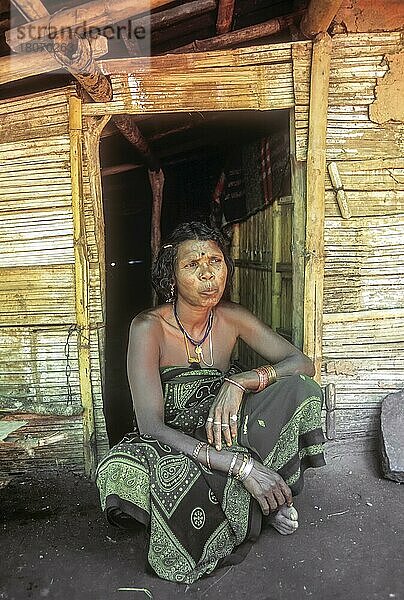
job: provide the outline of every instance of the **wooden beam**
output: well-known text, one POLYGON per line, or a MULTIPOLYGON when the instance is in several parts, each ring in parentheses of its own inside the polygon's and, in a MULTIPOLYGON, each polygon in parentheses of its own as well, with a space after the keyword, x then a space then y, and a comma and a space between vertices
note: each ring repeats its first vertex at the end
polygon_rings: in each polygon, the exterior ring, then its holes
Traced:
POLYGON ((311 0, 301 22, 300 29, 304 35, 309 38, 313 37, 322 32, 326 32, 339 9, 342 3, 342 0, 311 0))
POLYGON ((78 331, 78 355, 80 394, 83 408, 83 442, 85 471, 88 477, 94 478, 97 463, 93 394, 91 378, 90 349, 89 296, 89 269, 84 217, 82 172, 83 174, 82 145, 82 123, 81 100, 74 96, 70 96, 69 102, 70 157, 72 190, 72 203, 74 238, 76 319, 78 331))
POLYGON ((320 33, 313 44, 311 71, 309 121, 307 160, 307 206, 305 252, 306 261, 305 270, 304 315, 304 331, 303 350, 314 362, 316 370, 316 380, 320 381, 321 373, 323 317, 324 244, 325 200, 326 152, 326 143, 328 95, 332 41, 328 33, 320 33))
POLYGON ((135 119, 127 115, 114 115, 113 121, 116 126, 121 132, 135 147, 144 158, 149 169, 154 172, 158 172, 161 169, 159 160, 152 152, 146 139, 145 139, 136 123, 135 119))
POLYGON ((302 11, 286 16, 275 18, 263 23, 203 40, 196 40, 191 43, 169 51, 170 54, 180 54, 192 52, 201 52, 227 48, 251 41, 267 37, 285 29, 299 17, 302 11))
POLYGON ((151 247, 152 261, 155 258, 160 247, 161 239, 161 214, 164 180, 164 175, 162 169, 157 172, 149 171, 149 178, 153 196, 152 207, 151 230, 151 247))
POLYGON ((170 3, 173 0, 139 0, 135 3, 131 0, 114 0, 114 2, 107 2, 103 0, 94 0, 71 8, 67 8, 49 16, 43 17, 27 24, 12 29, 6 32, 6 40, 12 50, 17 52, 23 43, 36 41, 47 37, 51 33, 52 37, 64 29, 75 32, 88 31, 92 29, 99 29, 129 18, 135 15, 143 14, 170 3))
POLYGON ((78 81, 95 102, 108 102, 112 99, 113 93, 111 83, 101 71, 98 65, 93 58, 89 41, 80 37, 77 34, 65 33, 56 34, 54 42, 54 55, 57 61, 69 71, 78 81))
POLYGON ((219 0, 218 11, 216 25, 216 31, 217 35, 228 33, 232 29, 234 10, 235 4, 235 0, 219 0))
MULTIPOLYGON (((216 9, 216 0, 195 0, 176 7, 153 13, 150 16, 150 29, 153 31, 164 29, 170 27, 194 17, 200 16, 216 9)), ((136 27, 142 26, 144 22, 140 19, 131 19, 131 27, 132 31, 135 31, 136 27)))
POLYGON ((40 0, 11 0, 11 2, 19 11, 22 15, 27 21, 31 21, 45 17, 49 17, 49 13, 46 8, 40 0))
POLYGON ((304 324, 304 286, 305 252, 306 210, 306 183, 307 179, 306 170, 306 161, 297 161, 296 152, 296 115, 294 110, 290 112, 290 149, 291 177, 291 192, 293 199, 292 244, 291 250, 292 254, 292 304, 293 308, 292 317, 292 343, 300 349, 303 349, 304 324))
MULTIPOLYGON (((56 58, 44 49, 43 51, 14 54, 0 58, 0 85, 23 79, 28 77, 50 72, 60 69, 61 65, 56 58)), ((108 41, 106 37, 102 36, 89 39, 93 58, 99 58, 108 53, 108 41)))
POLYGON ((217 35, 222 35, 222 33, 227 33, 231 30, 233 23, 234 8, 235 0, 219 0, 219 5, 217 8, 216 31, 217 35))

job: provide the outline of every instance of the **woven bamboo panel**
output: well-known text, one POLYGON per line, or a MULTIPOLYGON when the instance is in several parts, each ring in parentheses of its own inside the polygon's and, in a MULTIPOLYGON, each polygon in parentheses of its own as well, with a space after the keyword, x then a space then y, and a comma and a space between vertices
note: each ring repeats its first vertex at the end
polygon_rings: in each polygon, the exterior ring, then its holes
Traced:
POLYGON ((341 415, 341 409, 349 409, 349 419, 344 426, 341 420, 340 430, 350 435, 355 430, 369 433, 372 429, 372 421, 368 414, 369 409, 379 409, 381 401, 386 395, 404 386, 404 356, 402 350, 402 341, 404 337, 404 316, 390 316, 389 312, 380 310, 380 319, 359 318, 353 321, 353 314, 348 315, 352 320, 341 322, 325 323, 323 335, 324 349, 323 355, 324 359, 322 381, 326 383, 335 382, 337 392, 337 414, 341 415))
MULTIPOLYGON (((330 76, 328 125, 327 134, 327 160, 361 160, 383 158, 402 157, 404 148, 403 124, 391 123, 381 126, 371 122, 368 115, 369 105, 374 102, 377 79, 384 76, 388 69, 384 59, 385 55, 399 51, 402 46, 399 32, 383 33, 338 35, 333 37, 333 45, 330 76)), ((306 160, 310 70, 310 49, 292 48, 294 62, 293 73, 295 82, 297 147, 297 160, 306 160)))
POLYGON ((290 44, 280 44, 211 52, 189 54, 167 55, 146 60, 142 59, 123 59, 107 61, 100 61, 101 68, 107 73, 111 74, 114 96, 113 101, 107 104, 86 104, 82 114, 91 115, 130 113, 188 111, 233 110, 253 109, 260 110, 287 108, 294 106, 293 82, 290 44))
POLYGON ((75 310, 74 297, 71 292, 74 287, 74 270, 72 264, 62 265, 1 268, 0 273, 0 324, 10 326, 24 324, 28 325, 74 323, 75 319, 75 310))
POLYGON ((325 233, 325 274, 324 289, 325 313, 404 307, 404 266, 402 258, 404 254, 404 216, 391 216, 344 220, 340 219, 327 219, 325 233))
POLYGON ((44 326, 4 327, 0 328, 0 340, 2 351, 0 358, 0 386, 1 408, 36 413, 42 413, 80 414, 81 410, 77 362, 77 340, 75 332, 71 333, 68 325, 60 326, 44 326))
POLYGON ((63 465, 79 470, 83 469, 83 441, 82 410, 78 373, 77 336, 73 328, 76 321, 70 163, 70 142, 68 132, 68 96, 74 88, 65 88, 0 102, 0 266, 0 406, 2 418, 24 420, 28 423, 0 445, 2 469, 13 473, 36 469, 53 469, 63 465), (55 443, 47 443, 47 437, 54 435, 63 436, 55 443), (45 445, 38 447, 38 439, 45 445))

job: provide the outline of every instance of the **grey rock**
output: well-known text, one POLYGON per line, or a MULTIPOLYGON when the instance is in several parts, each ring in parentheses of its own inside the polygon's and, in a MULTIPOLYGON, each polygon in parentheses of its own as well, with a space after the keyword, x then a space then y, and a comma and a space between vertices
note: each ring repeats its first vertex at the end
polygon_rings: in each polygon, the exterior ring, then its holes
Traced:
POLYGON ((381 415, 381 448, 382 470, 385 477, 397 482, 404 483, 404 390, 400 390, 385 397, 382 402, 381 415))

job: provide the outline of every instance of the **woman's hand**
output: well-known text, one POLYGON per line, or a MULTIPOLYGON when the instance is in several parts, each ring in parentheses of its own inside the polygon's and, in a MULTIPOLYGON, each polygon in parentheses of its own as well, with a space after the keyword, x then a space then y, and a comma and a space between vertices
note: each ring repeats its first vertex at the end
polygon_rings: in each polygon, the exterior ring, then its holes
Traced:
POLYGON ((264 515, 268 515, 272 511, 277 509, 284 504, 291 505, 292 501, 292 494, 289 487, 278 473, 273 471, 256 461, 254 461, 254 466, 250 474, 243 483, 248 492, 259 502, 261 509, 264 515))
POLYGON ((237 434, 237 414, 243 398, 243 391, 229 382, 225 381, 211 406, 205 426, 207 438, 209 444, 214 444, 217 450, 220 451, 222 446, 222 434, 228 446, 232 446, 232 439, 236 438, 237 434))

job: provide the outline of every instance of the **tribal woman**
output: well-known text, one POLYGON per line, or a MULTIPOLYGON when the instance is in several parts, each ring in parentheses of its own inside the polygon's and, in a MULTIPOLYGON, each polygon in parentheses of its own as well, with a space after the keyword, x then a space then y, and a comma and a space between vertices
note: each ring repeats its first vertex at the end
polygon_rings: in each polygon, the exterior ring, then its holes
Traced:
POLYGON ((304 469, 324 465, 322 446, 324 439, 321 427, 321 388, 310 378, 315 374, 311 360, 245 308, 226 299, 233 271, 225 240, 220 232, 202 223, 192 222, 178 226, 160 250, 152 270, 153 286, 166 303, 136 315, 131 324, 127 357, 127 369, 134 407, 135 427, 105 457, 98 466, 97 479, 102 508, 111 523, 124 528, 138 521, 145 525, 150 536, 148 562, 160 578, 190 584, 218 567, 241 562, 265 525, 273 526, 282 535, 292 534, 298 527, 298 514, 292 499, 302 490, 304 469), (242 340, 263 358, 264 365, 247 371, 230 361, 237 339, 242 340))

